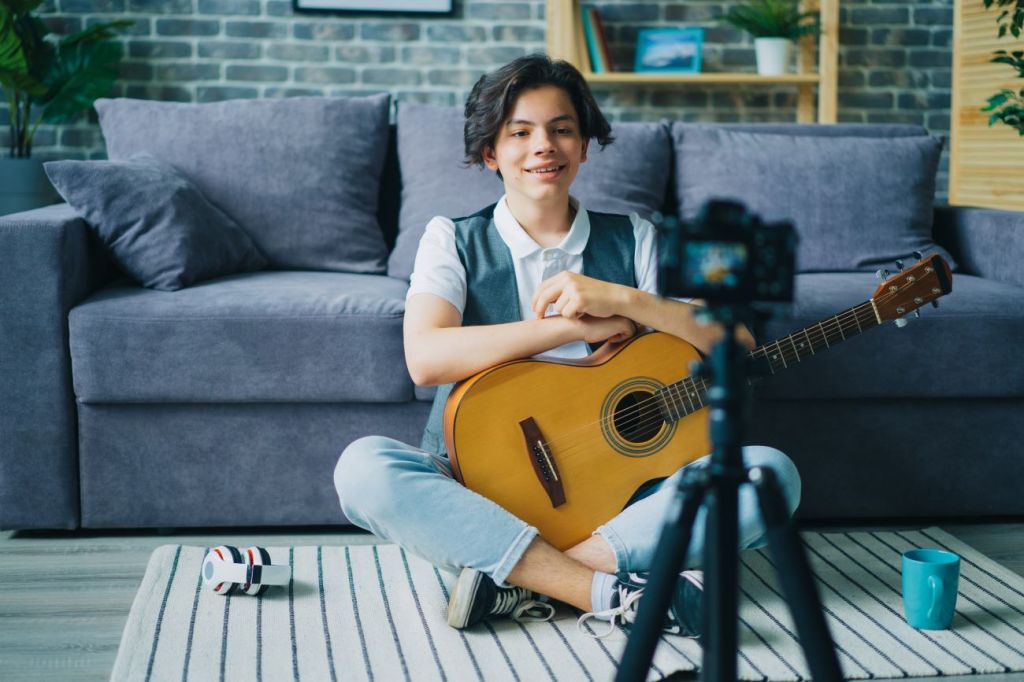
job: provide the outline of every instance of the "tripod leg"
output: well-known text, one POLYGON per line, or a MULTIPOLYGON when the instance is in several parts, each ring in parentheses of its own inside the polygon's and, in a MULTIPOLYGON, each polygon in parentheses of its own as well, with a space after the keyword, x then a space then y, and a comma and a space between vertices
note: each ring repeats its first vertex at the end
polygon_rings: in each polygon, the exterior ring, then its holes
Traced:
POLYGON ((640 682, 646 679, 672 597, 690 542, 696 515, 707 490, 708 472, 703 467, 696 470, 686 470, 679 481, 674 504, 667 516, 659 541, 642 599, 616 677, 616 682, 640 682))
POLYGON ((784 597, 790 607, 812 678, 817 681, 840 681, 842 677, 832 638, 826 623, 817 586, 795 525, 790 518, 775 473, 767 467, 755 467, 749 471, 748 476, 756 491, 766 529, 769 550, 776 567, 784 597))

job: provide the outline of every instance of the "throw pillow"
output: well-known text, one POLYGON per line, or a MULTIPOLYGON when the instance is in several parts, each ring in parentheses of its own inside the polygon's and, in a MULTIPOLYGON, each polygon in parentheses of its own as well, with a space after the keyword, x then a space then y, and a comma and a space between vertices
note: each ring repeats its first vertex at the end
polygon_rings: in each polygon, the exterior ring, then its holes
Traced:
POLYGON ((245 232, 221 210, 212 204, 176 169, 148 154, 140 154, 121 161, 56 161, 45 163, 44 167, 54 187, 80 216, 94 228, 124 270, 144 286, 169 291, 180 289, 199 281, 219 276, 265 268, 266 261, 245 232))
POLYGON ((870 271, 921 250, 924 254, 939 253, 953 265, 951 256, 931 240, 935 178, 942 142, 929 135, 882 137, 836 136, 823 129, 820 134, 750 133, 709 126, 684 126, 677 123, 672 132, 677 156, 676 192, 682 217, 692 220, 710 198, 738 200, 767 222, 792 221, 800 238, 796 263, 799 271, 870 271))
POLYGON ((302 97, 277 100, 239 100, 198 104, 102 98, 95 103, 110 159, 118 160, 145 151, 178 168, 213 202, 245 228, 274 268, 383 274, 388 251, 377 218, 380 179, 388 144, 389 96, 381 95, 355 98, 302 97))
MULTIPOLYGON (((463 115, 462 108, 400 103, 397 112, 397 151, 402 174, 402 197, 397 240, 388 262, 388 275, 409 280, 420 239, 430 218, 438 215, 454 218, 470 215, 499 199, 504 192, 503 184, 492 170, 464 166, 463 115)), ((659 123, 618 123, 613 128, 614 143, 603 149, 592 139, 586 160, 570 191, 590 210, 627 214, 633 211, 647 219, 662 206, 671 165, 671 146, 667 126, 659 123)))

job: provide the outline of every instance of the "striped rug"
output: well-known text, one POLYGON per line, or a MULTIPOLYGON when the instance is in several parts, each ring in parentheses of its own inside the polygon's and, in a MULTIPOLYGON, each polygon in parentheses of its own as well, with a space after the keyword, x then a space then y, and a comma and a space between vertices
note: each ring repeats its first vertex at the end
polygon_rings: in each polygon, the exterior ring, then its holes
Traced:
MULTIPOLYGON (((626 640, 622 631, 600 640, 577 633, 574 610, 563 608, 553 622, 522 625, 500 618, 468 631, 453 631, 443 620, 451 577, 392 545, 366 546, 269 548, 274 562, 293 566, 292 586, 273 588, 264 597, 220 596, 201 589, 200 568, 205 548, 167 545, 154 551, 128 618, 111 680, 498 680, 611 680, 626 640)), ((1024 579, 936 528, 919 531, 804 534, 844 673, 850 679, 951 675, 1024 670, 1024 579), (947 547, 963 557, 959 599, 952 630, 935 632, 913 630, 903 621, 900 594, 899 553, 911 547, 947 547)), ((807 673, 789 613, 777 588, 771 559, 760 551, 742 555, 739 671, 743 680, 803 680, 807 673)), ((658 647, 651 679, 700 666, 701 650, 694 641, 667 635, 658 647)))

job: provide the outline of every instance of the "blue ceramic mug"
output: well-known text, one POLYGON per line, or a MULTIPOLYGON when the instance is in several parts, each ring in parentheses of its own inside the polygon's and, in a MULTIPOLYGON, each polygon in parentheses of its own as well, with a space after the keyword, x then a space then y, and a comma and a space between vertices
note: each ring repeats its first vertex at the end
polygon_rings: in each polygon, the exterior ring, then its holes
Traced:
POLYGON ((940 630, 949 628, 954 615, 958 591, 958 583, 960 568, 960 557, 952 552, 935 549, 913 549, 902 554, 902 590, 905 616, 908 623, 914 628, 930 630, 940 630))

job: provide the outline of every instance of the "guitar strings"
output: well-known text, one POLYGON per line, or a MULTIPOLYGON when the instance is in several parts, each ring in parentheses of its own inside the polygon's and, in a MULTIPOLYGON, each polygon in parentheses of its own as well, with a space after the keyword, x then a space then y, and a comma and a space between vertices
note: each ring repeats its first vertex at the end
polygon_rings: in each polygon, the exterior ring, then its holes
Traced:
MULTIPOLYGON (((847 338, 842 332, 843 325, 852 318, 858 321, 859 327, 860 309, 865 304, 862 304, 838 314, 822 325, 820 333, 822 338, 827 342, 829 338, 841 340, 847 338), (835 334, 838 330, 838 336, 835 334), (825 326, 829 329, 826 331, 825 326)), ((649 398, 639 401, 629 408, 618 413, 620 417, 620 431, 630 427, 642 428, 645 425, 639 425, 635 424, 635 420, 645 417, 649 414, 649 410, 646 409, 652 401, 658 400, 658 396, 655 393, 649 398), (622 415, 637 415, 631 420, 622 421, 622 415)), ((587 429, 602 422, 608 422, 614 420, 614 416, 600 419, 594 422, 582 426, 549 441, 544 442, 544 445, 548 445, 565 440, 580 430, 587 429)), ((768 354, 767 347, 772 344, 767 344, 750 352, 751 356, 759 352, 763 353, 766 358, 768 354)), ((706 383, 701 378, 700 383, 704 385, 698 387, 697 401, 701 403, 701 410, 704 406, 700 398, 699 394, 702 389, 706 391, 707 387, 706 383)), ((653 418, 648 417, 648 425, 664 420, 656 412, 653 418)), ((691 377, 685 377, 679 381, 663 388, 670 389, 690 378, 695 385, 697 382, 691 377)), ((780 353, 785 356, 787 352, 776 341, 780 353)), ((689 398, 689 403, 693 404, 692 398, 689 398)), ((690 410, 689 414, 699 410, 690 410)), ((799 358, 798 353, 795 357, 799 358)), ((675 411, 679 413, 680 409, 675 411)), ((680 406, 684 405, 680 402, 680 406)), ((679 418, 683 418, 681 414, 679 418)), ((874 319, 873 316, 869 319, 874 319)))
MULTIPOLYGON (((859 331, 864 331, 860 323, 862 314, 866 314, 864 321, 871 321, 878 325, 873 309, 866 306, 870 302, 866 302, 842 312, 830 318, 828 322, 818 324, 821 337, 827 344, 830 337, 841 341, 847 337, 842 330, 851 318, 855 320, 859 331), (839 338, 834 334, 839 331, 839 338)), ((647 413, 646 422, 639 425, 633 424, 633 428, 643 428, 661 423, 665 423, 666 419, 658 412, 645 411, 645 404, 657 399, 655 394, 649 398, 638 402, 632 407, 619 413, 620 415, 631 413, 637 416, 632 420, 642 419, 647 413)), ((596 421, 578 428, 543 444, 548 445, 557 442, 563 442, 570 436, 581 430, 590 428, 596 424, 613 420, 615 416, 608 418, 602 418, 596 421)), ((571 444, 557 454, 564 459, 568 459, 566 455, 589 445, 596 438, 593 437, 571 444)), ((876 300, 883 303, 897 294, 899 290, 879 296, 876 300)), ((751 356, 761 351, 766 357, 768 344, 750 352, 751 356)), ((775 344, 780 353, 785 357, 787 353, 777 340, 775 344)), ((698 391, 702 390, 706 392, 707 386, 704 380, 700 379, 701 386, 698 391)), ((621 423, 619 429, 625 429, 629 422, 621 423)), ((799 353, 794 349, 795 358, 799 361, 799 353)), ((692 377, 687 377, 672 385, 681 383, 692 377)), ((705 406, 701 403, 701 410, 705 406)), ((693 410, 686 415, 697 411, 693 410)))
MULTIPOLYGON (((648 408, 651 402, 658 400, 657 394, 652 394, 649 398, 639 401, 629 408, 618 413, 620 418, 619 429, 624 431, 628 428, 643 428, 665 420, 656 411, 651 417, 648 408), (647 419, 645 424, 634 423, 641 418, 647 419), (630 415, 624 422, 621 415, 630 415)), ((836 315, 823 326, 821 333, 823 339, 833 338, 841 341, 845 336, 841 331, 843 320, 848 321, 851 316, 858 316, 856 309, 850 309, 836 315), (829 327, 826 333, 825 326, 829 327), (838 329, 839 334, 835 335, 838 329)), ((615 419, 614 415, 610 417, 604 417, 543 443, 546 447, 557 442, 562 442, 571 437, 579 431, 590 428, 603 422, 607 423, 615 419)), ((690 379, 698 390, 695 396, 702 407, 689 411, 687 415, 704 408, 704 404, 700 398, 700 391, 707 391, 707 384, 703 379, 699 379, 701 386, 696 386, 697 382, 693 377, 685 377, 679 381, 663 388, 668 389, 690 379)), ((749 352, 752 356, 759 351, 767 357, 767 345, 749 352)), ((693 405, 693 399, 689 397, 689 402, 693 405)), ((780 352, 785 353, 779 346, 780 352)), ((677 414, 681 411, 677 409, 677 414)))
MULTIPOLYGON (((617 428, 621 431, 631 428, 638 430, 668 421, 658 412, 653 412, 645 407, 652 401, 657 400, 657 395, 651 397, 638 402, 633 406, 620 412, 619 416, 632 413, 636 416, 630 421, 620 422, 617 428), (639 424, 635 423, 641 419, 645 420, 639 424)), ((827 341, 830 333, 833 339, 840 341, 847 337, 842 333, 843 321, 848 322, 852 315, 860 324, 861 313, 867 313, 871 316, 864 318, 874 321, 874 317, 862 304, 834 316, 827 324, 829 330, 827 334, 823 323, 821 330, 822 338, 827 341), (838 326, 839 336, 834 335, 838 326)), ((614 420, 614 416, 603 418, 564 434, 543 444, 548 445, 557 442, 563 442, 572 435, 582 430, 591 428, 595 425, 614 420)), ((699 392, 695 396, 702 407, 688 411, 686 416, 706 407, 700 399, 701 390, 706 394, 707 384, 703 379, 699 379, 700 386, 696 386, 698 382, 691 377, 686 377, 673 385, 673 386, 690 379, 699 392)), ((571 444, 557 454, 561 456, 590 444, 594 437, 571 444)), ((750 352, 751 356, 758 351, 768 354, 765 346, 750 352)), ((694 401, 690 398, 691 406, 694 401)), ((680 419, 685 415, 680 415, 680 419)))
MULTIPOLYGON (((619 413, 619 430, 631 428, 637 430, 667 421, 660 412, 649 410, 650 403, 659 399, 657 392, 619 413), (626 421, 621 420, 623 415, 627 415, 626 421)), ((869 312, 865 302, 837 314, 824 323, 818 323, 820 337, 828 344, 831 339, 845 340, 844 327, 852 319, 862 332, 861 313, 869 312)), ((563 442, 582 430, 591 428, 596 425, 615 421, 615 415, 602 418, 542 443, 546 447, 563 442)), ((696 387, 697 381, 690 377, 686 377, 664 388, 668 389, 690 379, 698 390, 696 396, 702 407, 688 412, 687 416, 705 407, 700 397, 702 390, 705 394, 708 386, 703 379, 698 379, 702 386, 696 387)), ((584 446, 589 446, 590 438, 570 445, 557 454, 562 457, 584 446)), ((768 354, 767 347, 773 344, 767 344, 748 352, 752 357, 760 353, 767 358, 768 354)), ((785 362, 789 355, 789 351, 784 350, 779 339, 774 344, 785 362)), ((883 303, 900 293, 896 291, 883 294, 875 301, 883 303)), ((794 347, 792 358, 800 361, 800 354, 794 347)), ((869 319, 878 323, 872 311, 865 321, 869 319)), ((792 341, 792 337, 797 331, 787 337, 792 341)), ((803 331, 809 338, 806 327, 803 331)))

